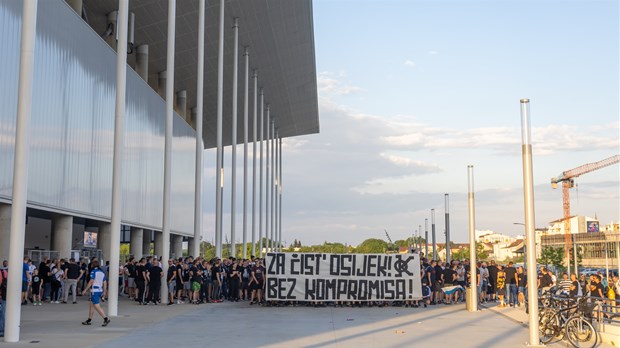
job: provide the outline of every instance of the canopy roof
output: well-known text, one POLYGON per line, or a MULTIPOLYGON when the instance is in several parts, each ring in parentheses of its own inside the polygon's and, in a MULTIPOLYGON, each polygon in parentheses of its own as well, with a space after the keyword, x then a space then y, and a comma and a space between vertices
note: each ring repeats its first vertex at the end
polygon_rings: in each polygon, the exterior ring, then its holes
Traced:
MULTIPOLYGON (((270 104, 271 114, 282 137, 319 133, 318 103, 312 8, 311 0, 225 0, 224 105, 223 140, 225 145, 231 144, 232 108, 233 48, 233 18, 239 18, 238 140, 242 141, 243 129, 245 63, 243 55, 244 47, 248 47, 250 62, 249 123, 248 137, 251 142, 253 131, 253 92, 252 70, 258 69, 258 86, 264 88, 265 104, 270 104)), ((177 1, 176 16, 175 71, 175 91, 187 90, 188 110, 196 105, 198 1, 183 0, 177 1)), ((167 24, 167 0, 130 0, 130 9, 135 15, 135 46, 149 44, 149 81, 151 86, 157 86, 159 72, 166 70, 167 24)), ((203 137, 206 148, 214 147, 216 139, 218 42, 219 22, 219 1, 207 1, 205 23, 205 61, 203 137)), ((84 9, 91 27, 99 33, 103 33, 107 25, 107 14, 117 9, 118 0, 84 0, 84 9)), ((135 53, 128 58, 130 65, 135 59, 135 53)))

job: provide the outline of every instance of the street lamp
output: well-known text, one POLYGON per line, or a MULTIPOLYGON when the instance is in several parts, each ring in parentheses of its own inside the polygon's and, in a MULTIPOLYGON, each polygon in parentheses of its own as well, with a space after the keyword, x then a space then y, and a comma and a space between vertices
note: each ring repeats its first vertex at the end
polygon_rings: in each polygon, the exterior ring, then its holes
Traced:
MULTIPOLYGON (((524 261, 524 269, 527 269, 527 247, 525 238, 528 236, 524 235, 524 247, 523 245, 524 251, 523 255, 524 261)), ((513 222, 513 225, 519 225, 524 227, 525 229, 525 223, 513 222)))

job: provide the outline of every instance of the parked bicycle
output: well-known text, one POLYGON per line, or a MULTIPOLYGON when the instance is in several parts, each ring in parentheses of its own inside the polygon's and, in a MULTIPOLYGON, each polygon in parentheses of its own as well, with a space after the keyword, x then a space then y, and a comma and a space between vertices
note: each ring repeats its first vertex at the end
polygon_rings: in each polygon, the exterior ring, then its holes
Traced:
POLYGON ((568 339, 572 346, 578 348, 594 348, 598 343, 598 334, 592 324, 592 313, 595 307, 601 303, 600 301, 590 302, 593 300, 586 298, 580 298, 576 301, 563 297, 552 297, 549 303, 550 305, 539 312, 539 325, 540 341, 545 344, 550 342, 554 337, 560 339, 568 339))

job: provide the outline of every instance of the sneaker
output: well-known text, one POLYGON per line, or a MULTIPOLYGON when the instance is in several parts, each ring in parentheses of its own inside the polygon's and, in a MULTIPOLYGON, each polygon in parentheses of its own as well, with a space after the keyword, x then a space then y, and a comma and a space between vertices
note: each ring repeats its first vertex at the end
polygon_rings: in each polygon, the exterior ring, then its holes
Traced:
POLYGON ((75 302, 74 300, 73 304, 77 304, 76 300, 75 302))
POLYGON ((92 321, 91 319, 87 319, 87 320, 82 322, 82 325, 91 325, 91 321, 92 321))
POLYGON ((104 317, 104 321, 102 325, 103 327, 107 326, 110 322, 110 320, 107 316, 105 319, 104 317))
POLYGON ((166 305, 170 306, 174 304, 174 302, 170 302, 166 305))

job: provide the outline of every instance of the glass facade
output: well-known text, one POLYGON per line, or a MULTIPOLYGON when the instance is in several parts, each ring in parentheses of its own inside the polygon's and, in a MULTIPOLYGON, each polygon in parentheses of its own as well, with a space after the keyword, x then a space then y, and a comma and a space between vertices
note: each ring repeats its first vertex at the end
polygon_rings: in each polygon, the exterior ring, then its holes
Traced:
MULTIPOLYGON (((112 165, 114 124, 116 53, 61 0, 39 1, 35 58, 32 116, 30 126, 30 149, 28 199, 30 207, 66 212, 96 219, 109 219, 111 214, 112 165)), ((127 69, 127 92, 125 122, 125 146, 123 172, 123 223, 160 230, 162 225, 163 191, 165 103, 132 69, 127 69)), ((18 77, 22 2, 15 0, 0 0, 0 136, 0 199, 11 200, 18 77)), ((193 235, 195 140, 195 131, 176 113, 174 117, 172 169, 171 232, 193 235)))

